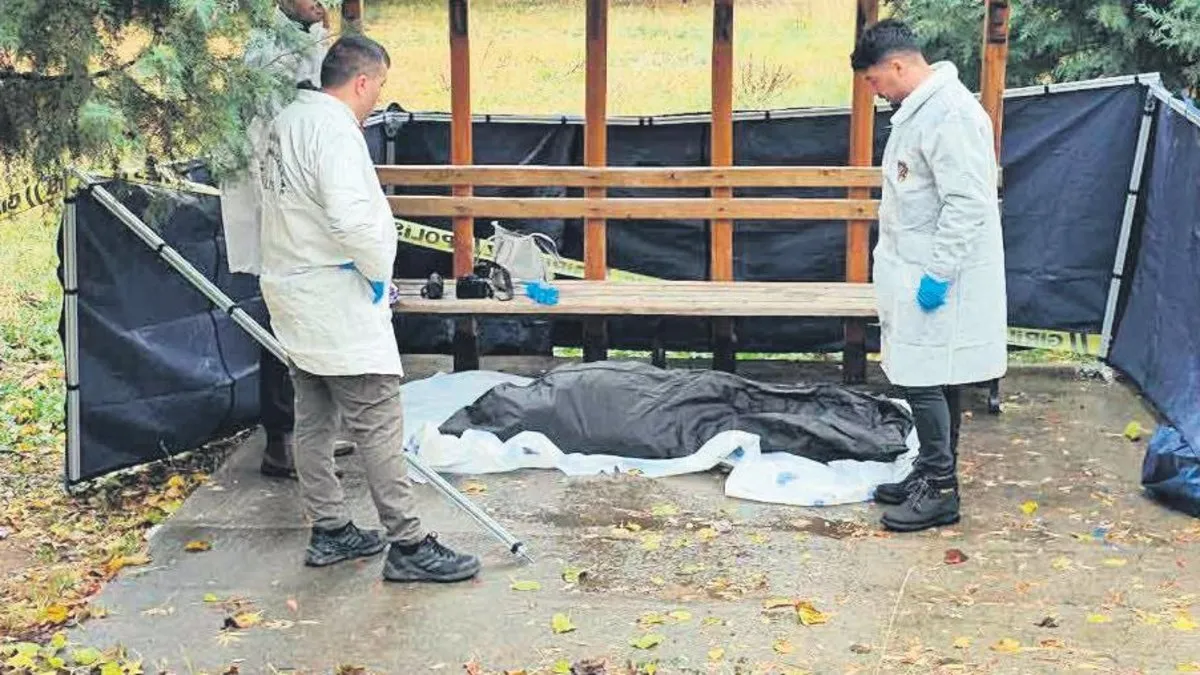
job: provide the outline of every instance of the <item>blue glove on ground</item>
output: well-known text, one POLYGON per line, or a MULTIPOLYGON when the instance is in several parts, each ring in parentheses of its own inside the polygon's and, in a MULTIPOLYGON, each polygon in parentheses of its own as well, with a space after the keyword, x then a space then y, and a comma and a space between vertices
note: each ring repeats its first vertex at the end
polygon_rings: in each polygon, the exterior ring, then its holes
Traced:
POLYGON ((941 306, 945 303, 947 292, 950 285, 950 281, 938 281, 926 273, 921 279, 917 294, 917 301, 924 311, 931 311, 941 306))
POLYGON ((340 269, 349 270, 356 270, 357 268, 354 262, 348 262, 340 265, 339 266, 340 269))

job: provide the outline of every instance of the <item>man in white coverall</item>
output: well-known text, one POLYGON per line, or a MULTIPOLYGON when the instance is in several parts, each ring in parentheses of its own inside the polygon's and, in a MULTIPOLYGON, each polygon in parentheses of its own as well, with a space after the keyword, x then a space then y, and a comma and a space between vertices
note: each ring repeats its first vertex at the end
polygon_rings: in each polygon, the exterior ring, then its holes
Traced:
POLYGON ((891 132, 882 158, 883 183, 873 269, 881 331, 883 370, 911 406, 921 447, 913 471, 902 483, 880 485, 874 499, 889 506, 882 518, 883 526, 900 531, 915 531, 958 522, 960 503, 956 472, 959 411, 957 386, 1001 377, 1007 371, 1007 322, 1005 270, 992 125, 984 109, 958 78, 956 67, 949 62, 927 63, 911 30, 901 22, 886 19, 865 30, 851 57, 853 70, 864 73, 875 93, 892 102, 891 132))
MULTIPOLYGON (((321 64, 327 49, 328 33, 323 24, 326 12, 317 0, 279 0, 273 16, 274 32, 256 32, 249 41, 245 57, 247 65, 284 78, 298 86, 319 87, 321 64)), ((260 271, 261 202, 259 168, 266 141, 267 126, 286 101, 273 100, 266 101, 262 113, 250 123, 248 131, 251 151, 251 160, 246 174, 236 180, 223 183, 221 205, 228 265, 231 272, 257 275, 260 271)), ((262 422, 268 438, 260 468, 264 475, 296 479, 293 457, 294 395, 286 366, 277 360, 269 350, 262 348, 260 355, 260 377, 259 396, 262 422)), ((339 441, 336 445, 338 456, 351 453, 354 446, 339 441)))
POLYGON ((334 472, 332 433, 339 416, 362 458, 372 496, 390 543, 383 578, 393 581, 461 581, 475 576, 481 567, 477 557, 454 552, 423 531, 415 512, 402 454, 403 427, 400 385, 403 371, 387 296, 398 242, 393 218, 360 126, 374 108, 390 67, 390 59, 381 45, 361 35, 347 35, 332 45, 322 65, 320 91, 303 90, 272 122, 263 172, 262 291, 272 317, 272 328, 293 361, 292 377, 296 393, 295 462, 303 495, 313 526, 305 563, 320 566, 380 553, 387 543, 378 533, 358 529, 348 516, 342 488, 334 472))

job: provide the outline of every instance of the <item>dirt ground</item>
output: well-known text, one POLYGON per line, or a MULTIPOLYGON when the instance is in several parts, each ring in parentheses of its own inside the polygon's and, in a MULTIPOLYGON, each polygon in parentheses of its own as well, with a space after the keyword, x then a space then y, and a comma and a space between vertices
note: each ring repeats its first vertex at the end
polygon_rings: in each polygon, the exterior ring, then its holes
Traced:
MULTIPOLYGON (((628 475, 570 479, 545 470, 455 480, 529 545, 536 564, 524 566, 427 487, 419 487, 422 515, 446 542, 483 552, 486 571, 472 584, 440 587, 384 585, 379 580, 380 559, 320 571, 300 565, 306 534, 294 484, 263 480, 256 471, 262 438, 255 437, 157 532, 152 542, 153 567, 123 574, 95 601, 110 611, 108 618, 88 622, 71 639, 90 644, 120 643, 163 672, 221 672, 234 663, 244 672, 332 672, 347 663, 380 673, 462 672, 691 673, 1052 673, 1085 671, 1115 673, 1200 672, 1200 574, 1200 523, 1147 500, 1138 486, 1146 436, 1134 442, 1121 434, 1130 420, 1152 430, 1154 419, 1128 387, 1054 368, 1016 369, 1003 383, 1005 409, 999 417, 986 413, 986 389, 970 391, 960 445, 964 519, 952 528, 911 535, 883 533, 874 504, 808 509, 726 499, 719 472, 661 480, 628 475), (186 543, 200 540, 212 546, 205 552, 185 553, 186 543)), ((747 364, 741 373, 763 379, 836 378, 835 372, 783 364, 747 364)), ((356 459, 344 460, 346 489, 360 523, 376 524, 356 459)), ((529 366, 484 360, 484 367, 529 372, 529 366)), ((445 364, 408 362, 414 377, 445 364)))

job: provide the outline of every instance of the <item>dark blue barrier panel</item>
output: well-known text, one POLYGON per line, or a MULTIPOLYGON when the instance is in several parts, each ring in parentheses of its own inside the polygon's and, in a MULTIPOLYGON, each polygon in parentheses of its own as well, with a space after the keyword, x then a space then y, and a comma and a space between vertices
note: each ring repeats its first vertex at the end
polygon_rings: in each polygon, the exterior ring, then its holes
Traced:
POLYGON ((1200 189, 1196 189, 1200 171, 1200 127, 1168 107, 1162 105, 1157 117, 1156 132, 1145 189, 1145 216, 1132 284, 1111 352, 1111 363, 1130 377, 1193 448, 1200 448, 1200 255, 1200 189))

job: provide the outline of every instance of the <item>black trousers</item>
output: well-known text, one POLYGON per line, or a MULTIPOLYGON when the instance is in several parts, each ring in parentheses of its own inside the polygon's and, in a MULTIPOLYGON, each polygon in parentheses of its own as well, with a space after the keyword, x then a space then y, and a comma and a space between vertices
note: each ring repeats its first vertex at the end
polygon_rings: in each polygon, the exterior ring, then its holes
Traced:
MULTIPOLYGON (((295 424, 294 405, 294 390, 289 368, 264 346, 260 352, 260 371, 259 388, 260 418, 269 440, 279 441, 285 433, 292 433, 295 424)), ((269 313, 264 304, 264 310, 267 315, 263 326, 272 333, 269 313)))
POLYGON ((955 475, 957 463, 959 431, 961 422, 961 399, 960 386, 899 387, 899 396, 908 402, 912 409, 920 446, 919 455, 915 463, 915 469, 932 478, 947 478, 955 475))

